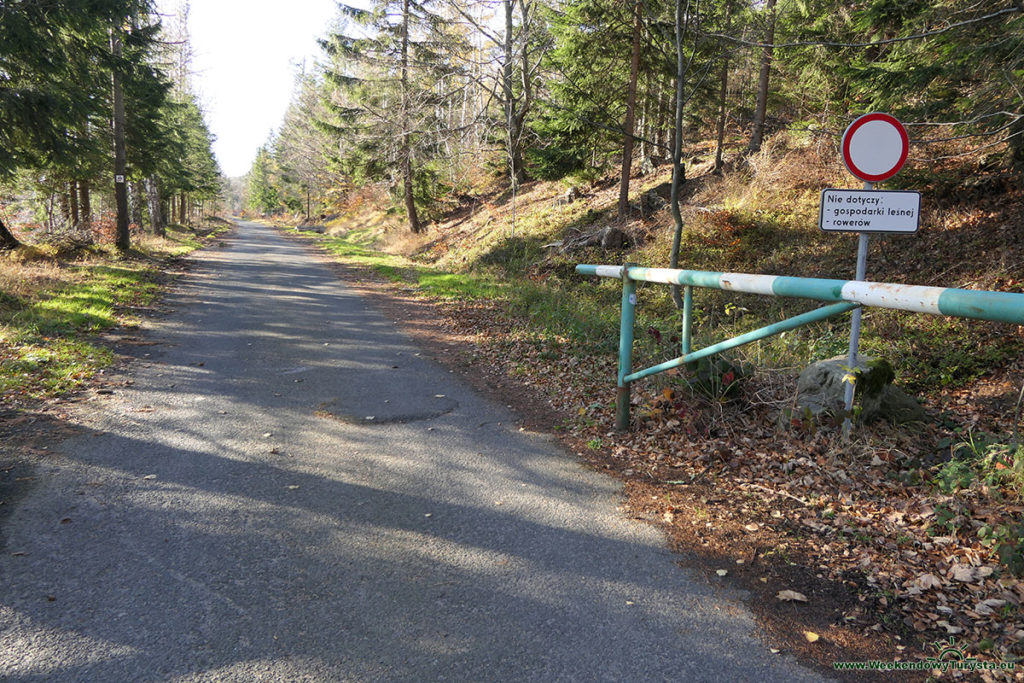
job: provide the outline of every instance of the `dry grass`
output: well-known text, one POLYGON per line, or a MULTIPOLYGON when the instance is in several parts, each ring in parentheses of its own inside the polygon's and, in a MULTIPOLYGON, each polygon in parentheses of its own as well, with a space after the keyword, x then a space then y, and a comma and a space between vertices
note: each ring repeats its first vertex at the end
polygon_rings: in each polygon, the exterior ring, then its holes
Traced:
POLYGON ((0 292, 19 297, 28 297, 39 291, 53 289, 60 286, 74 283, 81 278, 76 273, 57 261, 49 259, 40 259, 24 260, 19 256, 13 255, 0 259, 0 292))
POLYGON ((389 230, 383 233, 382 238, 378 246, 383 251, 390 254, 403 255, 410 255, 418 252, 436 238, 430 232, 412 233, 405 225, 396 229, 389 230))

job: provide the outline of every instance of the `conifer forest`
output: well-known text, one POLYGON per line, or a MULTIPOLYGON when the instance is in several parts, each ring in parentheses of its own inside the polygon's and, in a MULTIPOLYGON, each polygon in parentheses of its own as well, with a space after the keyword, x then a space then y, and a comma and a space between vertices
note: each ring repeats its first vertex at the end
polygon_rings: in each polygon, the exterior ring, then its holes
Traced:
POLYGON ((187 32, 179 21, 163 25, 149 1, 101 0, 5 1, 0 6, 0 184, 4 212, 0 215, 0 247, 10 250, 22 241, 90 244, 96 241, 114 241, 122 250, 131 247, 130 225, 161 235, 170 220, 183 222, 204 203, 213 204, 221 194, 222 178, 211 148, 212 139, 189 81, 189 48, 187 32))

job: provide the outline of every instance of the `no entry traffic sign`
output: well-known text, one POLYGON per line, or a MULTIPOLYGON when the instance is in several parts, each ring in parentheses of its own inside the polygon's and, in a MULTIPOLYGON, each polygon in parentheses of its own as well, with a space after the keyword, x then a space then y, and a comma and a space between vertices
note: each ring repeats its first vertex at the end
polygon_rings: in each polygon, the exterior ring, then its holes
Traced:
POLYGON ((842 141, 842 153, 845 165, 854 176, 867 182, 881 182, 894 176, 906 162, 909 150, 909 140, 906 130, 900 122, 889 114, 875 112, 864 115, 855 120, 844 133, 842 141))

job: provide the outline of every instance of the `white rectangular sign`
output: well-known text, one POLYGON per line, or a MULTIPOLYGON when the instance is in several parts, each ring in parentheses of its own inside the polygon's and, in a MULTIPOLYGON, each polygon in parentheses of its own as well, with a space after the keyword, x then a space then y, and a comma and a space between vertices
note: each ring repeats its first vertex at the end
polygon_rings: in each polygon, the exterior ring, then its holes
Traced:
POLYGON ((827 189, 821 195, 819 227, 824 231, 876 233, 915 233, 919 228, 921 196, 919 192, 909 191, 890 191, 827 189))

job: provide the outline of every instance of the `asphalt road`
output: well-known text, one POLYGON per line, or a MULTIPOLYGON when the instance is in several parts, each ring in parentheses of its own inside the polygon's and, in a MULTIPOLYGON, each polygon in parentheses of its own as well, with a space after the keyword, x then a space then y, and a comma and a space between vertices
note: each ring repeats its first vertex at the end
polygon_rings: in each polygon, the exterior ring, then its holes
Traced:
POLYGON ((276 680, 313 681, 790 681, 819 679, 787 658, 771 654, 739 597, 679 568, 658 532, 621 514, 619 484, 585 469, 545 436, 520 432, 504 409, 476 396, 453 375, 427 359, 387 320, 339 282, 304 246, 257 225, 243 223, 226 247, 197 254, 195 267, 168 301, 174 312, 154 323, 131 373, 134 384, 89 404, 88 430, 60 444, 33 470, 34 485, 7 516, 0 553, 0 679, 8 681, 276 680))

